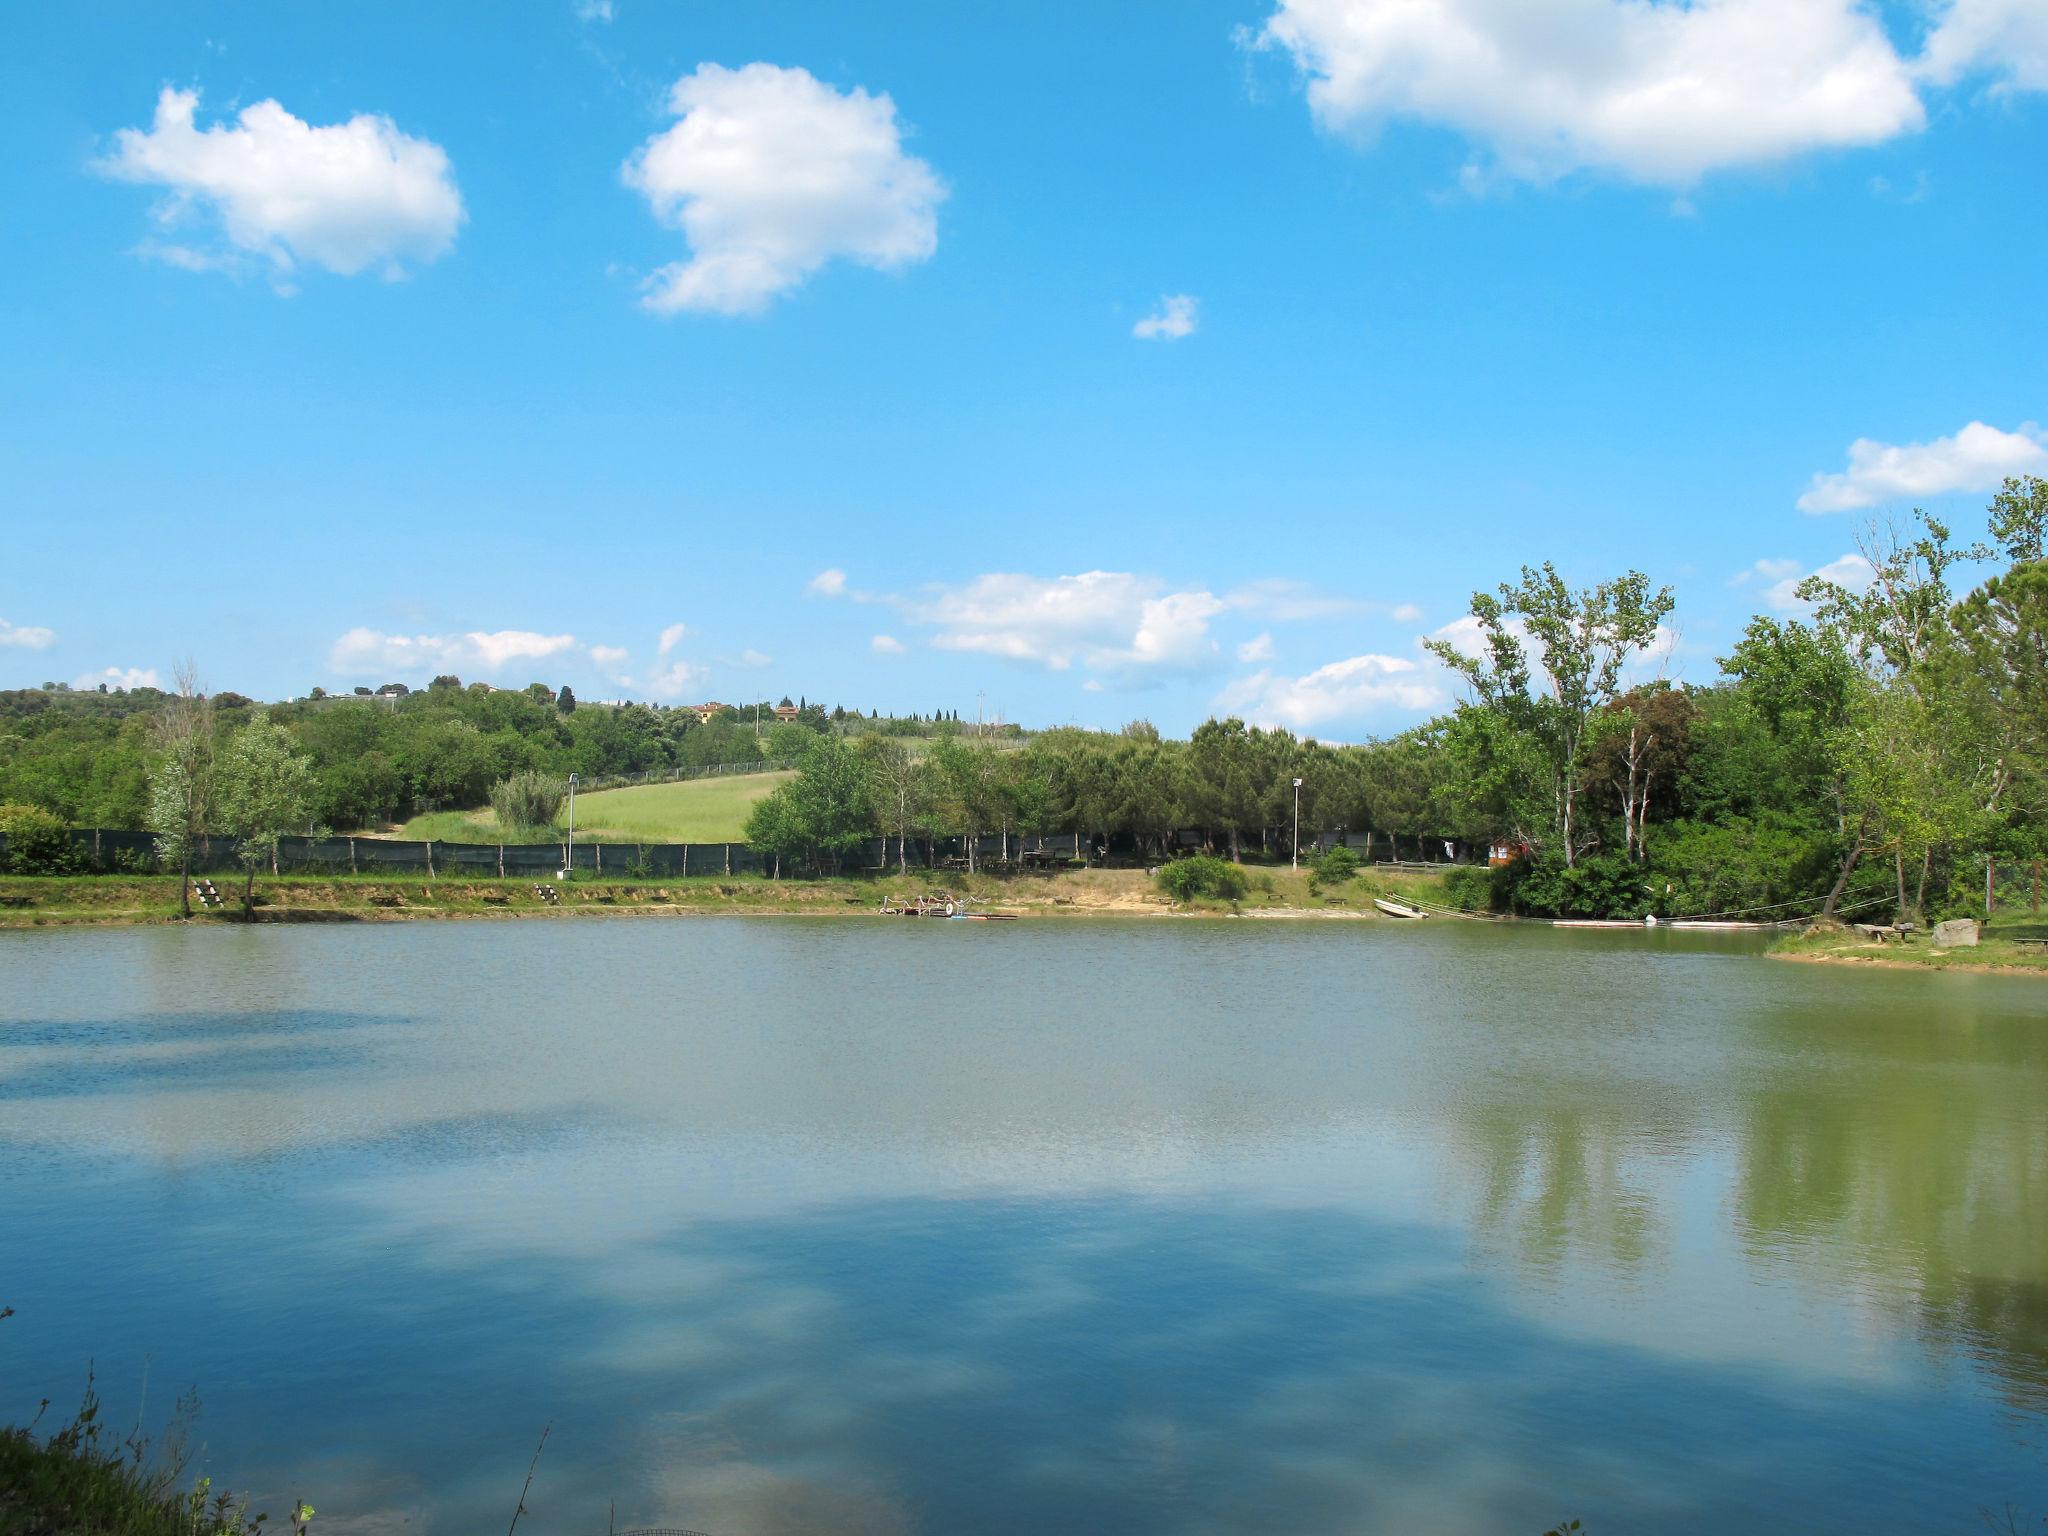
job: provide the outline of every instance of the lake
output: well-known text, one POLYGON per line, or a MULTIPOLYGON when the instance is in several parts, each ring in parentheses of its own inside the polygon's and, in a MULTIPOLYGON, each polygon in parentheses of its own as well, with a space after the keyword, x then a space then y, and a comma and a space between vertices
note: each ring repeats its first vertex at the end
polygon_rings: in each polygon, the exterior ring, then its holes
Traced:
POLYGON ((1766 961, 1747 940, 1463 925, 1173 921, 970 924, 626 919, 0 934, 0 1303, 0 1420, 71 1408, 94 1361, 111 1423, 161 1425, 181 1389, 197 1386, 203 1468, 280 1514, 303 1495, 327 1534, 503 1530, 544 1426, 552 1425, 519 1531, 544 1536, 667 1525, 727 1536, 887 1533, 1537 1532, 1570 1515, 1606 1532, 1981 1531, 1980 1507, 2048 1515, 2048 984, 2031 978, 1844 969, 1766 961))

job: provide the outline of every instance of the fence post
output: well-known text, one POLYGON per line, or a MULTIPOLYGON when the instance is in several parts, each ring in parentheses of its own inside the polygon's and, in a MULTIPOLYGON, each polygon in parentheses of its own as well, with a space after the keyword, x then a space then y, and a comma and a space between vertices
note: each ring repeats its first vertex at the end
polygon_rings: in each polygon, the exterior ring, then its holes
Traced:
POLYGON ((1994 856, 1987 852, 1986 859, 1985 910, 1987 921, 1993 915, 1994 901, 1994 879, 1995 871, 1994 856))
POLYGON ((432 839, 427 839, 425 846, 427 869, 430 878, 434 878, 435 874, 432 849, 432 839))
POLYGON ((602 844, 598 843, 594 845, 595 849, 595 873, 601 877, 602 873, 602 844))
POLYGON ((681 860, 680 873, 683 878, 687 878, 689 874, 689 845, 685 842, 681 847, 681 860))
POLYGON ((730 876, 732 872, 731 861, 731 845, 728 841, 724 846, 724 872, 726 876, 730 876))
POLYGON ((501 880, 505 877, 504 860, 504 848, 502 842, 497 848, 497 865, 498 875, 501 880))
POLYGON ((348 844, 351 875, 358 874, 356 858, 355 838, 349 837, 348 844))

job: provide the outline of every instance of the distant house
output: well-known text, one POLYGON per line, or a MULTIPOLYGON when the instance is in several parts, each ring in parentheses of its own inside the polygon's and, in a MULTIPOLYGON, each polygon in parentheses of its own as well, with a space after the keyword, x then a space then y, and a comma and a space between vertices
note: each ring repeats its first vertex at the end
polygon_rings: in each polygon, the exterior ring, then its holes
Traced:
POLYGON ((405 684, 387 684, 377 690, 374 697, 389 700, 407 696, 411 690, 405 684))
POLYGON ((779 721, 794 721, 799 717, 800 711, 798 706, 785 696, 774 709, 774 714, 779 721))
POLYGON ((733 707, 717 701, 709 701, 702 703, 685 706, 696 714, 701 724, 708 724, 716 714, 733 707))

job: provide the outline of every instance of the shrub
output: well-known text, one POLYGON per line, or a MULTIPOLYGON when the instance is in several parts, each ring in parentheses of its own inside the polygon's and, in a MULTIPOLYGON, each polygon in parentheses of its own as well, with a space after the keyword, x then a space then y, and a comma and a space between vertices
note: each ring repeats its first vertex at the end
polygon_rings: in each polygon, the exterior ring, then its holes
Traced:
POLYGON ((1651 907, 1644 869, 1622 856, 1609 854, 1585 858, 1569 869, 1559 854, 1546 851, 1508 867, 1497 887, 1502 906, 1520 915, 1555 917, 1632 918, 1643 916, 1651 907))
POLYGON ((7 838, 5 869, 10 873, 26 875, 72 874, 82 872, 88 863, 84 854, 71 837, 62 819, 39 807, 19 804, 0 805, 0 836, 7 838))
POLYGON ((1309 862, 1312 880, 1319 885, 1341 885, 1355 878, 1359 868, 1358 855, 1347 846, 1338 843, 1309 862))
POLYGON ((495 786, 490 793, 490 804, 501 826, 508 829, 528 827, 545 828, 553 825, 567 794, 566 782, 558 776, 534 770, 527 770, 512 775, 495 786))
POLYGON ((1186 903, 1201 897, 1232 901, 1240 900, 1249 888, 1248 876, 1241 867, 1222 859, 1206 855, 1196 855, 1169 863, 1161 869, 1157 878, 1161 888, 1178 901, 1186 903))
POLYGON ((1458 866, 1446 871, 1442 877, 1448 904, 1460 911, 1471 912, 1495 909, 1504 905, 1499 896, 1511 866, 1496 869, 1468 866, 1458 866))

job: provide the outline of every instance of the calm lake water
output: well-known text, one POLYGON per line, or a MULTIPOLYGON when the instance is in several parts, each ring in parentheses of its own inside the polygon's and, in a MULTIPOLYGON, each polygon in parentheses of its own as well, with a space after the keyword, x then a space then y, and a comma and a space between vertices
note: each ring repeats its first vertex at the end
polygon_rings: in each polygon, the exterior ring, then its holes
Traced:
POLYGON ((1535 1532, 1569 1514, 1607 1532, 1980 1531, 1980 1506, 2048 1514, 2048 984, 2023 978, 1850 971, 1765 961, 1745 942, 1454 925, 1224 922, 961 924, 628 920, 0 934, 0 1303, 0 1419, 73 1405, 92 1359, 114 1424, 161 1420, 179 1389, 198 1385, 205 1469, 280 1508, 303 1494, 328 1533, 502 1531, 543 1425, 553 1423, 521 1533, 596 1536, 609 1519, 737 1536, 886 1533, 1535 1532))

